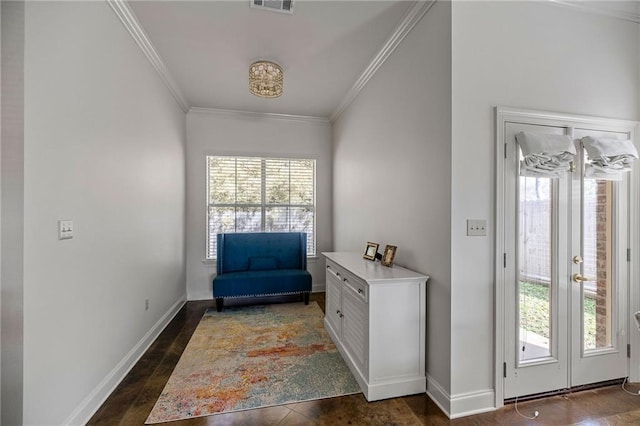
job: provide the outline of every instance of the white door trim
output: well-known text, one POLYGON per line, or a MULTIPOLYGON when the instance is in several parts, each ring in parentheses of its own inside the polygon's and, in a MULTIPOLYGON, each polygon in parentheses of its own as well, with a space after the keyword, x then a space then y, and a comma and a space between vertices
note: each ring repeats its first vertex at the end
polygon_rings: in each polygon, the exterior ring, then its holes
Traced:
MULTIPOLYGON (((583 125, 595 126, 603 130, 620 131, 629 131, 637 148, 636 131, 639 122, 633 121, 549 112, 497 106, 495 110, 495 158, 496 162, 495 189, 495 258, 494 327, 495 345, 494 349, 495 365, 494 371, 495 407, 500 409, 504 404, 504 383, 503 370, 504 366, 505 324, 504 294, 506 277, 505 260, 507 243, 505 239, 506 234, 505 225, 511 223, 511 219, 507 220, 505 212, 505 152, 504 131, 506 122, 564 127, 575 127, 583 125)), ((632 171, 629 206, 630 214, 631 249, 630 282, 635 284, 640 274, 640 217, 640 198, 636 195, 640 189, 640 168, 637 164, 632 171)), ((629 324, 631 349, 630 381, 640 381, 640 334, 633 324, 629 324)), ((640 289, 638 285, 630 285, 629 312, 640 311, 640 289)))

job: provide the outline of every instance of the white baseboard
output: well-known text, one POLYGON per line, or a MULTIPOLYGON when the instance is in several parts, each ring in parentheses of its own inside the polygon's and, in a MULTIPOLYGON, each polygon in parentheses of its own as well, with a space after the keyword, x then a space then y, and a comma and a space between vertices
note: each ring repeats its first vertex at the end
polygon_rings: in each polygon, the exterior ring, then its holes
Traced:
POLYGON ((450 412, 451 400, 449 393, 432 377, 427 373, 427 394, 433 401, 444 413, 447 417, 451 418, 450 412))
POLYGON ((427 374, 427 394, 449 419, 454 419, 467 416, 496 410, 495 403, 495 392, 491 389, 451 395, 432 377, 427 374))
POLYGON ((187 295, 187 300, 190 301, 212 300, 213 300, 213 295, 211 290, 210 290, 206 292, 188 292, 187 295))
POLYGON ((453 395, 451 398, 451 413, 450 418, 454 419, 471 415, 488 412, 496 410, 495 403, 495 392, 491 389, 471 392, 453 395))
POLYGON ((326 290, 326 283, 313 283, 312 286, 312 293, 325 292, 326 290))
POLYGON ((186 297, 183 295, 156 323, 116 366, 80 404, 68 417, 62 424, 69 425, 85 425, 129 372, 164 329, 186 303, 186 297))

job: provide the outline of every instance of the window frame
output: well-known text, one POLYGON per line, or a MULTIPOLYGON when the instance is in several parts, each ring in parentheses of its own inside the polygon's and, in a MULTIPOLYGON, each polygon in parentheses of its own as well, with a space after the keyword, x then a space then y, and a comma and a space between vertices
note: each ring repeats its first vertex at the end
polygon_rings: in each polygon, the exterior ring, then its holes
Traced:
MULTIPOLYGON (((210 216, 209 214, 211 207, 234 208, 240 207, 245 208, 255 208, 260 209, 261 213, 260 225, 261 231, 249 231, 252 232, 284 232, 282 231, 265 231, 267 209, 271 207, 298 208, 311 208, 313 213, 312 228, 312 233, 307 233, 312 239, 311 250, 309 250, 309 243, 307 243, 307 258, 312 259, 317 258, 317 159, 313 156, 296 157, 294 156, 272 155, 230 154, 211 154, 207 153, 204 158, 205 162, 205 191, 206 195, 205 208, 205 262, 216 261, 217 253, 209 253, 211 233, 210 232, 210 216), (216 204, 210 202, 210 191, 211 173, 209 165, 209 157, 241 159, 259 159, 261 162, 261 174, 260 178, 261 186, 261 203, 224 203, 216 204), (313 191, 311 204, 275 204, 266 202, 266 183, 267 179, 266 168, 266 160, 309 161, 313 162, 312 185, 313 191)), ((291 181, 291 177, 289 177, 289 184, 291 181)))

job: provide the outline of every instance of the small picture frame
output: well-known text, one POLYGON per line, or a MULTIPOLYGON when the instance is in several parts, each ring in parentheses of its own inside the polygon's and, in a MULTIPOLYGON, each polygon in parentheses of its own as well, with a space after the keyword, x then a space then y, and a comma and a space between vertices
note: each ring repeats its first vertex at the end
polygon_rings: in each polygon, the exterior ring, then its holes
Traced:
POLYGON ((390 267, 394 264, 393 263, 397 249, 397 246, 387 245, 386 246, 383 255, 382 254, 381 264, 385 266, 390 267))
POLYGON ((363 257, 365 259, 371 260, 375 261, 377 252, 379 245, 378 243, 368 242, 367 243, 363 257))

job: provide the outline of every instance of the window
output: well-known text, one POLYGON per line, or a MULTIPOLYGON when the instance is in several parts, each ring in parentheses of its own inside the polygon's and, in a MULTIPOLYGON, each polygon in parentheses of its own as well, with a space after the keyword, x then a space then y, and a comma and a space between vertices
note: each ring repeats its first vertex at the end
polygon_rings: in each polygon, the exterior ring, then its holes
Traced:
POLYGON ((307 256, 316 255, 315 232, 315 159, 299 159, 220 156, 207 156, 207 194, 208 198, 207 227, 208 231, 206 253, 207 260, 216 258, 217 234, 235 232, 305 232, 307 236, 307 256))

